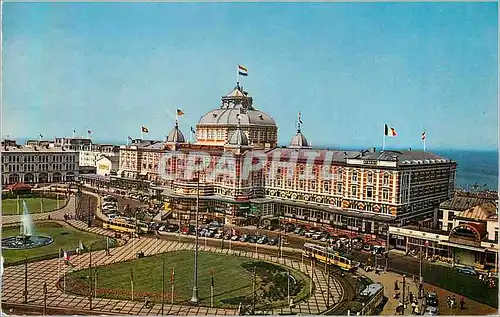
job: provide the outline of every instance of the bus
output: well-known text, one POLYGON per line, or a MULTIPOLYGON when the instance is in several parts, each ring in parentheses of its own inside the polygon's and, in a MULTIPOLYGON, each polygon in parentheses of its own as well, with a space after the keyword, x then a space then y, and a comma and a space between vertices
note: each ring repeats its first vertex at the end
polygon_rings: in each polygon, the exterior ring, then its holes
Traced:
POLYGON ((305 243, 303 247, 303 256, 313 258, 320 262, 339 267, 341 269, 347 271, 352 271, 359 267, 360 263, 350 259, 350 258, 336 250, 332 248, 328 248, 323 246, 310 243, 305 243))
POLYGON ((147 223, 141 221, 137 221, 137 226, 135 221, 131 221, 123 218, 113 218, 115 219, 108 220, 103 222, 103 229, 109 229, 114 231, 132 233, 146 233, 149 231, 149 227, 147 223))

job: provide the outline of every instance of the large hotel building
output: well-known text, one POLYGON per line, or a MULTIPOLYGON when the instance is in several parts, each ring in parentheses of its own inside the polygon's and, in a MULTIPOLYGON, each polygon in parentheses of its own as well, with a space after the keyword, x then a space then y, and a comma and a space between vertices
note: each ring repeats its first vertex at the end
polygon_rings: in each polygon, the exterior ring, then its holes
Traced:
MULTIPOLYGON (((200 214, 204 217, 224 219, 227 223, 240 224, 256 219, 280 217, 284 221, 300 222, 384 236, 390 225, 403 225, 426 219, 431 219, 439 204, 453 197, 456 163, 429 152, 409 150, 401 151, 368 149, 360 151, 311 148, 302 131, 300 123, 288 146, 278 146, 278 128, 272 117, 257 109, 247 92, 238 84, 231 92, 222 98, 220 107, 203 115, 197 125, 194 143, 187 141, 180 129, 177 122, 165 141, 134 140, 131 144, 120 146, 119 170, 114 181, 139 188, 145 184, 154 189, 161 198, 169 203, 174 218, 189 220, 194 218, 197 192, 199 196, 200 214), (193 168, 200 171, 192 173, 193 168)), ((98 180, 88 176, 84 181, 94 183, 98 180)))

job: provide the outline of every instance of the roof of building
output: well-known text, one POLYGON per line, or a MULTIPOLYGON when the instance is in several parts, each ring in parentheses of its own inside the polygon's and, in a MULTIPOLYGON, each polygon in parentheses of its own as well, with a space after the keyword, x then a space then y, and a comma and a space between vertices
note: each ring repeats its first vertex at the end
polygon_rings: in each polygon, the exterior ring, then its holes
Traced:
POLYGON ((107 155, 103 155, 97 160, 103 159, 101 158, 105 158, 107 159, 113 163, 114 163, 118 164, 119 160, 119 156, 117 155, 111 155, 113 156, 107 155))
POLYGON ((238 127, 238 129, 234 132, 232 134, 228 142, 229 145, 240 146, 248 146, 249 144, 248 138, 247 137, 245 133, 238 127))
POLYGON ((288 147, 278 147, 267 151, 267 154, 282 160, 288 160, 293 157, 299 161, 310 161, 314 159, 316 164, 322 164, 330 162, 336 162, 347 163, 347 160, 378 161, 390 161, 395 162, 401 166, 417 164, 425 164, 448 163, 452 161, 438 156, 429 152, 406 150, 408 151, 398 151, 388 150, 379 152, 373 149, 369 150, 347 150, 313 149, 299 149, 288 147), (421 158, 418 160, 412 160, 415 158, 421 158))
POLYGON ((310 146, 306 138, 302 133, 300 129, 298 129, 296 135, 293 137, 292 138, 288 147, 291 148, 310 148, 310 146))
POLYGON ((18 152, 33 153, 41 152, 64 153, 78 153, 78 151, 69 149, 65 147, 49 147, 48 145, 38 146, 34 146, 19 145, 15 146, 3 146, 1 150, 5 154, 11 152, 20 153, 18 152))
POLYGON ((220 108, 210 111, 201 117, 197 125, 220 126, 236 126, 238 123, 238 115, 241 124, 243 127, 256 125, 259 126, 269 126, 276 127, 275 121, 267 114, 254 108, 252 104, 252 98, 245 92, 241 86, 237 85, 227 96, 222 97, 222 104, 220 108))
POLYGON ((492 201, 492 199, 475 197, 473 196, 469 196, 455 195, 452 199, 445 201, 439 205, 441 209, 446 209, 460 211, 464 211, 470 208, 492 201))
POLYGON ((185 138, 178 126, 178 122, 176 121, 174 128, 169 134, 168 134, 166 142, 177 143, 185 143, 185 138))
POLYGON ((32 187, 31 185, 20 182, 17 182, 13 184, 7 186, 6 189, 12 191, 28 190, 32 189, 32 187))
POLYGON ((491 216, 497 215, 497 205, 493 202, 489 201, 460 212, 459 217, 462 218, 477 220, 487 220, 491 218, 491 216))

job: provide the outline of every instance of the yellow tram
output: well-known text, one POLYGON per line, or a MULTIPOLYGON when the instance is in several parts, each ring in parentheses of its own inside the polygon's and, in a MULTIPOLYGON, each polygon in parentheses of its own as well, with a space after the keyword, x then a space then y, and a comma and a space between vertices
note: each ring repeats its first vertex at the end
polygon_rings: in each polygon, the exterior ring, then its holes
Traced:
POLYGON ((142 222, 137 220, 137 224, 133 221, 129 221, 125 219, 121 218, 117 218, 103 222, 103 228, 108 229, 119 232, 135 233, 147 233, 149 229, 147 223, 142 222))
POLYGON ((303 247, 303 255, 306 257, 314 258, 318 261, 323 263, 327 263, 338 267, 343 270, 348 271, 354 270, 359 267, 360 263, 353 260, 337 251, 332 248, 328 248, 323 246, 310 243, 305 243, 303 247))

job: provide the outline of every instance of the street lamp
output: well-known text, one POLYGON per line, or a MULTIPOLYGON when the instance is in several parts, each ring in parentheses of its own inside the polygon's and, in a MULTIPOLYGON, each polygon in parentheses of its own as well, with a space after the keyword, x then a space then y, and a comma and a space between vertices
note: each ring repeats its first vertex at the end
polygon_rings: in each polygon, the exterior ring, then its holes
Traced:
POLYGON ((195 239, 194 262, 194 283, 192 293, 191 303, 196 305, 199 303, 198 288, 198 224, 199 202, 199 181, 200 183, 199 176, 199 170, 197 173, 197 190, 196 199, 195 222, 195 239))

